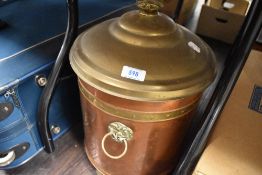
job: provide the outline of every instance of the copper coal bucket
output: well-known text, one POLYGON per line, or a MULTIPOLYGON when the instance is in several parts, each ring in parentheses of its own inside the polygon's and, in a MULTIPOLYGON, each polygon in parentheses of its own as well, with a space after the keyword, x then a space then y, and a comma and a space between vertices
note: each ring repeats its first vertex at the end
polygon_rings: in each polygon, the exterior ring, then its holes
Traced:
POLYGON ((79 84, 85 135, 85 150, 90 161, 101 174, 108 175, 156 175, 167 174, 174 169, 179 157, 183 137, 202 93, 214 79, 215 73, 215 57, 210 48, 196 36, 186 29, 175 23, 167 16, 157 11, 162 5, 161 1, 153 0, 141 0, 137 2, 139 10, 131 11, 118 18, 111 19, 95 26, 82 33, 75 42, 70 53, 70 62, 73 69, 79 77, 79 84))

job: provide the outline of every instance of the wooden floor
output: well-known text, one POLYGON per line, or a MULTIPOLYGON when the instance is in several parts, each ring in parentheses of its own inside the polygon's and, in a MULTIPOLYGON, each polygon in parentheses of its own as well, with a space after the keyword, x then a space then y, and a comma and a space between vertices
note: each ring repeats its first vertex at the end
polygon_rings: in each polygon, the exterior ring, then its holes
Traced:
POLYGON ((18 168, 12 170, 4 171, 0 171, 0 175, 96 175, 96 171, 88 160, 84 151, 83 144, 83 135, 82 131, 78 131, 74 128, 56 141, 55 143, 56 149, 54 153, 48 155, 44 150, 24 165, 18 168))

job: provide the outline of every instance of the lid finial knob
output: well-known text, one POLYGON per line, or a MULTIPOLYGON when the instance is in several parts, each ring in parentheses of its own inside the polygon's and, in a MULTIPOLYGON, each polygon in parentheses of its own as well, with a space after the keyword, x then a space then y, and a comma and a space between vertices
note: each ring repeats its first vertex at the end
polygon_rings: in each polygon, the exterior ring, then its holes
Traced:
POLYGON ((144 14, 153 14, 153 15, 158 13, 158 10, 164 6, 163 3, 164 0, 137 0, 137 5, 140 10, 141 13, 144 14))

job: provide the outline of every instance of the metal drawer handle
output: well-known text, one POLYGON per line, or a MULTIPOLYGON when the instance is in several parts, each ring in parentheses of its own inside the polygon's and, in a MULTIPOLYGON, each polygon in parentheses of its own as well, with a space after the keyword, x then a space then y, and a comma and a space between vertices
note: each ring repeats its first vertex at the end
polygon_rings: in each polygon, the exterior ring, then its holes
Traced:
POLYGON ((106 156, 107 156, 112 159, 119 159, 123 157, 127 152, 127 150, 128 146, 127 141, 131 140, 133 136, 133 132, 130 128, 119 122, 112 122, 114 123, 110 123, 108 127, 109 132, 106 134, 104 136, 101 143, 102 149, 106 156), (118 156, 114 156, 108 153, 105 148, 105 144, 104 143, 107 137, 108 137, 111 136, 113 140, 119 143, 124 143, 125 147, 123 152, 119 155, 118 156))
POLYGON ((0 167, 6 166, 10 164, 14 161, 15 157, 15 152, 13 151, 11 151, 7 153, 6 156, 0 158, 0 167))

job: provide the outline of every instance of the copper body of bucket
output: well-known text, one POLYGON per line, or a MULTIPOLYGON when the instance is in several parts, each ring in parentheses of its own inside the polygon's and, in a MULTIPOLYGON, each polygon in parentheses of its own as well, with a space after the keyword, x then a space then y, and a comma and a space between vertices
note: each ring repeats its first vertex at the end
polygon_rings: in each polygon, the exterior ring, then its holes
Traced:
POLYGON ((174 167, 178 160, 181 147, 181 143, 189 122, 198 100, 199 96, 193 96, 178 100, 172 100, 160 102, 143 102, 124 99, 106 94, 90 86, 79 80, 80 89, 83 114, 85 136, 85 149, 89 159, 98 171, 106 175, 155 175, 168 174, 174 167), (104 144, 105 152, 102 148, 102 140, 109 131, 107 126, 114 122, 119 122, 131 128, 133 132, 133 136, 131 140, 127 142, 127 150, 126 154, 119 158, 115 159, 108 157, 105 151, 109 154, 113 156, 121 155, 125 147, 124 143, 118 143, 110 137, 106 138, 104 144), (139 119, 125 118, 116 115, 119 113, 125 113, 136 114, 139 119), (155 116, 150 117, 153 112, 155 116), (139 116, 141 113, 144 118, 139 116))

